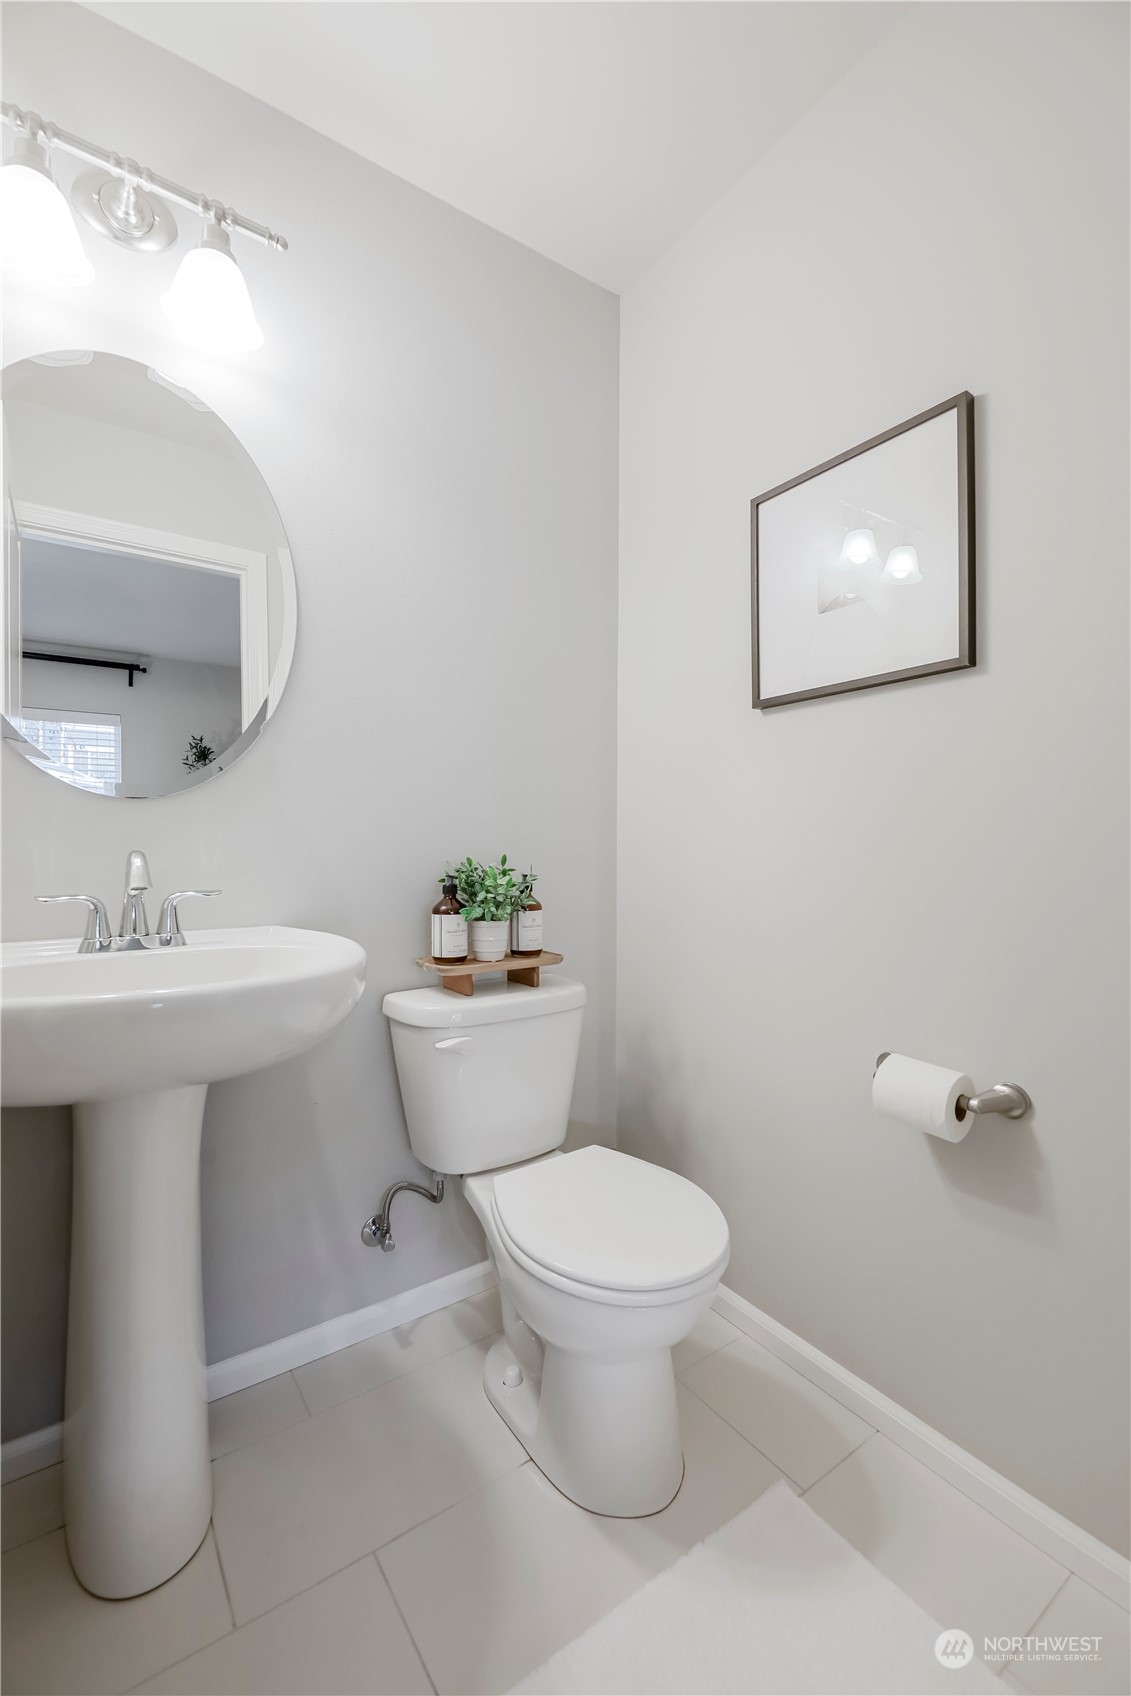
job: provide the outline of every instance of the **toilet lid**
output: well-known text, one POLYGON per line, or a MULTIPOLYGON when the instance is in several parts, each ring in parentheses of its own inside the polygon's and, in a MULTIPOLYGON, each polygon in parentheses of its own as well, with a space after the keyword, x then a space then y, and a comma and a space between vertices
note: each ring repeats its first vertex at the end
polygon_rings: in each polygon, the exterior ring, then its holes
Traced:
POLYGON ((730 1248, 727 1223, 717 1204, 692 1182, 668 1170, 603 1147, 595 1146, 500 1173, 494 1178, 494 1205, 499 1222, 514 1245, 539 1265, 579 1282, 623 1290, 657 1290, 684 1284, 725 1263, 730 1248))

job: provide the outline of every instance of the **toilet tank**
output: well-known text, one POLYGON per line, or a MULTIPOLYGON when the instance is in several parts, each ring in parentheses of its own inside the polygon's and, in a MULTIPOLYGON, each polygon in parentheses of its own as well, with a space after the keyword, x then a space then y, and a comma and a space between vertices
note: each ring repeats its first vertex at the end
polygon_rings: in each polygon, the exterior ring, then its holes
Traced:
POLYGON ((538 989, 503 981, 477 985, 471 998, 435 987, 387 993, 381 1006, 391 1025, 394 1053, 411 1146, 418 1160, 435 1171, 448 1174, 474 1173, 530 1159, 560 1146, 566 1135, 586 994, 583 984, 557 975, 544 975, 538 989))

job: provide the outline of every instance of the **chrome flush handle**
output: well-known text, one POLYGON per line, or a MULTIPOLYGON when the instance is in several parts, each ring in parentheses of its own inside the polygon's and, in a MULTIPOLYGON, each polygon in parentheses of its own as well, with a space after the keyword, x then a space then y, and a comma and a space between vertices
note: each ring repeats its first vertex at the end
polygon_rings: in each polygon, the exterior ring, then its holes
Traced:
POLYGON ((183 946, 186 940, 179 923, 178 905, 183 899, 214 897, 222 893, 221 889, 206 889, 202 890, 183 890, 169 895, 162 905, 157 936, 158 946, 183 946))

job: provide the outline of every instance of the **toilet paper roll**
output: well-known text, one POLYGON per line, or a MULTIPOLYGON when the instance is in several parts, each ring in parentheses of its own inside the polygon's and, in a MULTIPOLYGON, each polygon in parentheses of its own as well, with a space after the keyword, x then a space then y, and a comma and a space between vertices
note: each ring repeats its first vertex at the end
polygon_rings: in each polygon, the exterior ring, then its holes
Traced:
POLYGON ((974 1119, 971 1115, 958 1116, 958 1097, 974 1094, 974 1084, 968 1075, 892 1052, 881 1062, 873 1078, 873 1103, 877 1111, 889 1118, 951 1142, 960 1142, 967 1134, 974 1119))

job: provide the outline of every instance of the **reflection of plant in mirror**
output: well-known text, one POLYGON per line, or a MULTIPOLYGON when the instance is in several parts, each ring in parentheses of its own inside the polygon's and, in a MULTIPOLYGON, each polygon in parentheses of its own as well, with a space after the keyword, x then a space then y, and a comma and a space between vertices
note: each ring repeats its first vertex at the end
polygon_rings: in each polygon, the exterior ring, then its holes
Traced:
POLYGON ((462 904, 461 915, 466 920, 505 921, 513 912, 527 905, 534 874, 517 874, 503 854, 498 865, 483 865, 468 857, 457 865, 448 867, 438 881, 442 884, 449 879, 455 879, 458 897, 462 904))
POLYGON ((183 766, 190 771, 200 770, 211 764, 216 758, 216 750, 207 744, 202 736, 190 734, 188 749, 182 761, 183 766))

